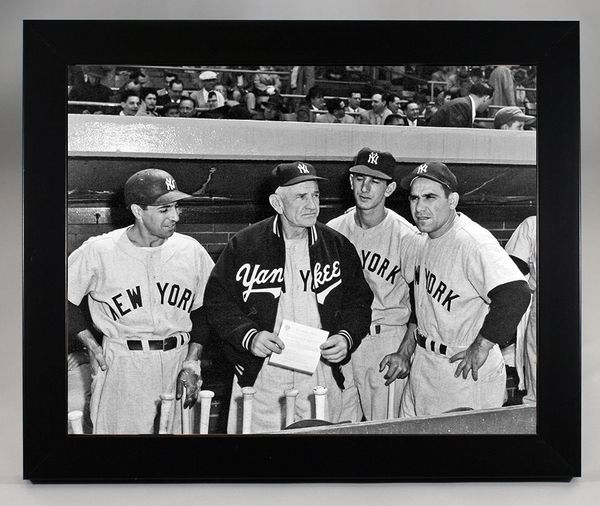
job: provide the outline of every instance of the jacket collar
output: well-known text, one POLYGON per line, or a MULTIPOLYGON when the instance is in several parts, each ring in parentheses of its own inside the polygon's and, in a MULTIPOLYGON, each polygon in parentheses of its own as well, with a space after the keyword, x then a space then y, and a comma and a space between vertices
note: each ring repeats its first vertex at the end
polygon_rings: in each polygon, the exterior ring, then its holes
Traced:
MULTIPOLYGON (((273 234, 280 238, 283 238, 282 226, 279 214, 277 214, 273 220, 272 229, 273 234)), ((309 230, 308 238, 309 242, 309 246, 312 246, 316 242, 318 237, 317 232, 316 225, 313 225, 309 230)))

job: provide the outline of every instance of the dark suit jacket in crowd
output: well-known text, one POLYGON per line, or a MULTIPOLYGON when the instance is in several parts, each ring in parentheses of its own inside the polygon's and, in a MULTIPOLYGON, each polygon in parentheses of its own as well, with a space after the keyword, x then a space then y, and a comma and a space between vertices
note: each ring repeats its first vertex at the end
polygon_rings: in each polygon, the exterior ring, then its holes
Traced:
MULTIPOLYGON (((417 125, 415 126, 427 126, 427 122, 422 118, 417 118, 417 125)), ((403 126, 409 126, 408 121, 408 120, 405 116, 403 119, 403 126)))
POLYGON ((456 98, 445 104, 432 116, 429 122, 429 126, 444 127, 473 127, 472 114, 472 105, 471 100, 468 95, 467 97, 456 98))
POLYGON ((157 105, 162 106, 172 103, 176 103, 170 99, 172 98, 167 94, 164 95, 160 96, 157 97, 157 105))

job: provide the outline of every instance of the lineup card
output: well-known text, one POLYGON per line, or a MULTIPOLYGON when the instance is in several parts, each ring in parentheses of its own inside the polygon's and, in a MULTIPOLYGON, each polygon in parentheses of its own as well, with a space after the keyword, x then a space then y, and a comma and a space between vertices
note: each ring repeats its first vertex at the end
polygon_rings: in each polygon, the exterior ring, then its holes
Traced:
POLYGON ((320 345, 324 343, 328 336, 328 332, 324 330, 300 324, 284 319, 281 325, 278 336, 284 343, 285 347, 281 354, 272 353, 269 360, 269 364, 275 365, 311 374, 315 372, 321 355, 320 350, 320 345))

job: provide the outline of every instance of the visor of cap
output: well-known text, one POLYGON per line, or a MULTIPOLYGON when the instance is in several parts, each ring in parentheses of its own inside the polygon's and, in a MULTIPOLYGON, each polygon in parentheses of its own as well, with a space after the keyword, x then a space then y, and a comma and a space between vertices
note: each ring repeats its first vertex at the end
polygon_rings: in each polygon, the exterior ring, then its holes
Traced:
POLYGON ((173 190, 164 194, 159 197, 152 203, 146 205, 151 205, 158 206, 170 204, 174 202, 193 197, 190 195, 185 193, 178 190, 173 190))
POLYGON ((281 184, 277 183, 277 186, 291 186, 305 181, 316 180, 328 181, 328 179, 319 176, 308 174, 303 174, 305 175, 300 175, 293 178, 286 182, 287 183, 281 184))
POLYGON ((379 170, 374 169, 370 167, 362 165, 356 165, 349 169, 350 172, 356 174, 361 174, 386 180, 392 180, 392 177, 385 173, 379 170))

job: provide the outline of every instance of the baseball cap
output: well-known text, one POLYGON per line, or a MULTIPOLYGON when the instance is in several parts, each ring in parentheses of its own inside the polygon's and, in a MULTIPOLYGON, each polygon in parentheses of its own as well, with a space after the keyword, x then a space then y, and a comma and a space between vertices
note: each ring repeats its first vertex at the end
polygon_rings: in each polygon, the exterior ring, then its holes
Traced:
POLYGON ((529 121, 534 119, 534 116, 526 115, 519 107, 513 106, 509 106, 498 110, 494 118, 494 128, 499 128, 503 125, 513 120, 529 121))
POLYGON ((393 180, 393 172, 396 165, 395 159, 391 153, 374 150, 367 148, 362 148, 359 152, 356 158, 354 166, 348 170, 352 173, 362 174, 386 180, 393 180))
POLYGON ((218 79, 217 78, 217 74, 213 71, 203 71, 203 72, 199 74, 199 79, 204 80, 218 79))
POLYGON ((297 162, 279 164, 272 170, 272 178, 273 188, 275 189, 281 186, 291 186, 305 181, 314 180, 320 180, 327 181, 327 179, 322 177, 317 176, 315 168, 309 163, 297 161, 297 162))
POLYGON ((177 184, 174 178, 167 172, 159 169, 149 168, 138 172, 132 175, 125 184, 124 189, 124 194, 125 202, 128 207, 132 204, 160 206, 170 204, 179 200, 192 197, 191 196, 178 190, 177 184))
POLYGON ((452 192, 456 192, 458 189, 458 182, 456 177, 443 162, 432 161, 424 163, 415 168, 413 171, 402 179, 400 185, 404 189, 409 190, 414 180, 419 177, 431 179, 449 188, 452 192))

